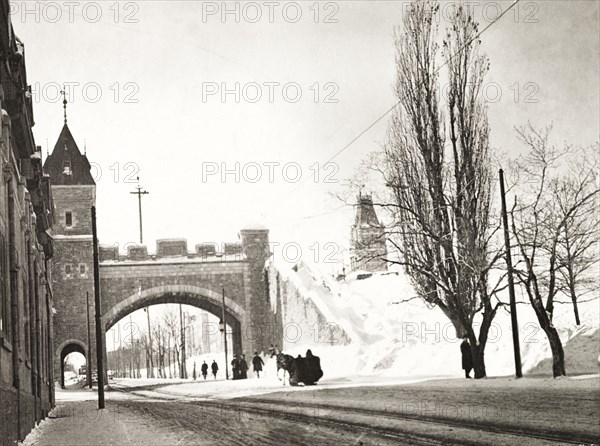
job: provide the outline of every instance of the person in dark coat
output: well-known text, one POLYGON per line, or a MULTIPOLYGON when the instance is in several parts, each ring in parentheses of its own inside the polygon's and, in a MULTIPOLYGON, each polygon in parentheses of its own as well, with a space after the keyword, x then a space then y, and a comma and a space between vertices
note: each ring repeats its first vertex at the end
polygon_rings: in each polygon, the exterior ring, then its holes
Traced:
POLYGON ((204 379, 205 380, 206 380, 208 372, 208 364, 206 364, 206 361, 204 361, 201 367, 201 372, 204 379))
POLYGON ((264 365, 264 361, 262 359, 258 354, 258 352, 255 352, 255 354, 252 360, 254 372, 256 372, 258 379, 260 376, 260 371, 262 371, 262 366, 264 365))
POLYGON ((214 359, 213 362, 211 365, 212 373, 214 377, 215 381, 216 380, 216 376, 219 368, 218 369, 218 365, 214 359))
POLYGON ((303 382, 307 385, 313 385, 323 376, 323 372, 320 365, 320 358, 312 354, 312 352, 309 348, 306 353, 306 358, 304 358, 304 371, 303 382))
POLYGON ((470 345, 466 336, 460 346, 462 361, 462 367, 465 372, 465 378, 471 378, 470 373, 473 367, 473 365, 470 345))
POLYGON ((249 368, 249 367, 245 359, 245 355, 242 354, 242 356, 240 360, 238 365, 239 369, 240 379, 247 379, 247 372, 249 368))
POLYGON ((299 383, 304 381, 305 369, 305 359, 298 355, 293 361, 293 365, 291 370, 289 372, 289 381, 290 385, 295 386, 299 383))
POLYGON ((231 361, 233 377, 231 378, 234 380, 240 379, 239 359, 237 355, 234 355, 234 359, 231 361))

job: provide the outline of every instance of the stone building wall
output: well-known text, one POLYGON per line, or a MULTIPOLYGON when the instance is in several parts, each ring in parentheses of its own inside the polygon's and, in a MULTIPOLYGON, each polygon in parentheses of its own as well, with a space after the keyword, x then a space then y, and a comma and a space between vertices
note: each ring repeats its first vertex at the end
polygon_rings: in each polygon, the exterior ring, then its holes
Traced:
POLYGON ((10 444, 23 439, 32 428, 47 415, 54 402, 52 356, 52 291, 50 285, 50 273, 47 268, 53 253, 53 243, 47 232, 52 223, 52 200, 47 180, 42 174, 41 151, 35 145, 31 131, 33 123, 30 98, 25 97, 27 84, 22 44, 15 39, 10 20, 8 1, 0 1, 0 104, 1 116, 0 149, 0 444, 10 444))

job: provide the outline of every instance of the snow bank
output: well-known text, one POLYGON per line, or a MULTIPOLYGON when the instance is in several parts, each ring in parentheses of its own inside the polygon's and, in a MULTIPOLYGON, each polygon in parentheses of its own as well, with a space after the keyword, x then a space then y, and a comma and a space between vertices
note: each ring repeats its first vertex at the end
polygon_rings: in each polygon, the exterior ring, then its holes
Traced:
MULTIPOLYGON (((417 297, 405 274, 383 272, 379 273, 355 272, 340 282, 301 261, 294 269, 280 272, 287 284, 279 291, 288 295, 281 296, 284 324, 294 322, 299 318, 297 309, 290 313, 290 303, 300 295, 304 302, 304 313, 309 306, 319 314, 319 328, 326 327, 334 330, 319 336, 303 336, 300 340, 287 338, 283 349, 294 356, 305 353, 309 347, 321 359, 326 378, 355 375, 402 376, 462 376, 459 343, 454 328, 438 307, 429 307, 417 297)), ((564 345, 567 359, 567 374, 598 373, 597 360, 600 350, 597 340, 600 323, 600 307, 598 299, 580 304, 582 326, 575 326, 571 304, 556 304, 554 321, 564 345)), ((523 371, 535 373, 551 373, 550 351, 546 336, 539 327, 535 314, 527 302, 517 305, 523 371)), ((488 376, 510 375, 515 372, 510 315, 507 310, 500 308, 491 328, 485 354, 488 376)))

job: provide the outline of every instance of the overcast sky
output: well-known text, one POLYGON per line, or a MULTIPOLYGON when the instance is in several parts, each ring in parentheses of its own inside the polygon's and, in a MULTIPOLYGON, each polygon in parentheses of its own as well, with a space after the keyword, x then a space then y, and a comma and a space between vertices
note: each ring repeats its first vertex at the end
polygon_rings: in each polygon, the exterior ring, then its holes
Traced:
MULTIPOLYGON (((143 198, 144 240, 153 252, 157 238, 186 237, 190 251, 197 242, 236 241, 239 229, 251 222, 259 222, 271 229, 271 240, 281 244, 301 243, 307 257, 322 262, 334 242, 337 250, 347 247, 353 212, 329 194, 338 191, 366 154, 378 148, 384 140, 387 119, 382 120, 333 160, 334 166, 325 163, 393 104, 394 61, 393 28, 400 23, 406 2, 394 1, 309 2, 229 3, 230 11, 239 8, 239 24, 234 13, 223 16, 222 2, 171 2, 122 2, 55 2, 43 7, 32 2, 13 2, 13 27, 25 44, 28 79, 34 90, 35 137, 38 145, 53 148, 62 127, 63 111, 56 85, 75 82, 68 107, 68 124, 82 151, 86 140, 88 158, 95 164, 100 242, 124 244, 138 239, 137 199, 131 195, 137 174, 149 194, 143 198), (239 183, 231 172, 222 182, 221 167, 235 170, 235 163, 241 163, 239 183), (234 89, 239 82, 239 103, 233 94, 221 96, 222 88, 234 89), (306 247, 319 242, 320 258, 306 247), (220 170, 216 174, 203 177, 203 171, 220 170), (302 180, 293 183, 300 167, 302 180), (316 182, 315 165, 322 168, 316 182)), ((555 141, 587 145, 599 140, 599 3, 595 1, 523 1, 482 35, 483 47, 491 62, 487 90, 492 143, 498 149, 515 155, 521 150, 511 129, 530 120, 538 126, 554 122, 555 141)), ((471 2, 483 28, 511 3, 503 2, 471 2)))

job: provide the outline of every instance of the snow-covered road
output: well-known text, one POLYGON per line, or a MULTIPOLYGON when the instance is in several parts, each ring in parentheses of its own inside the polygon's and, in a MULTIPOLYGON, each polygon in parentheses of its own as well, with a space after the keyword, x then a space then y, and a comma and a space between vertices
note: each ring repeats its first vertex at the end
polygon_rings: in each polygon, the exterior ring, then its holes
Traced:
POLYGON ((127 386, 106 393, 106 410, 97 411, 94 399, 95 393, 84 391, 59 391, 60 404, 48 420, 43 422, 25 441, 26 446, 95 445, 208 445, 251 444, 274 445, 332 445, 445 444, 534 445, 596 443, 600 442, 600 386, 597 375, 578 379, 527 378, 520 380, 501 378, 482 380, 438 380, 400 385, 382 385, 363 387, 337 385, 315 391, 288 387, 277 392, 261 392, 256 388, 245 396, 229 399, 209 397, 213 393, 228 393, 224 387, 231 387, 230 395, 240 395, 244 382, 221 381, 172 384, 140 382, 141 387, 127 386), (175 391, 176 387, 182 389, 179 396, 175 391))

